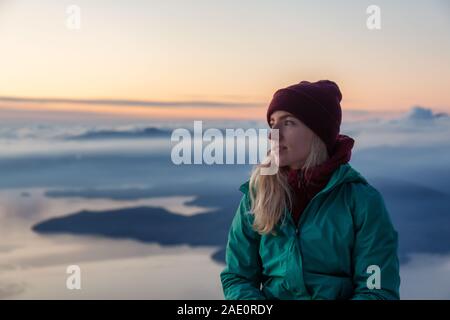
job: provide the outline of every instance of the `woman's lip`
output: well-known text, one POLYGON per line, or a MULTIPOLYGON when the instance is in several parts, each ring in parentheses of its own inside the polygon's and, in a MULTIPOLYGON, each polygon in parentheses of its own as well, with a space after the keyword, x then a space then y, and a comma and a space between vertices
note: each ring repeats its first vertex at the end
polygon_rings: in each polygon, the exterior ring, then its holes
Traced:
POLYGON ((279 146, 281 147, 275 147, 274 146, 273 151, 277 152, 281 152, 287 150, 287 147, 283 146, 279 146))

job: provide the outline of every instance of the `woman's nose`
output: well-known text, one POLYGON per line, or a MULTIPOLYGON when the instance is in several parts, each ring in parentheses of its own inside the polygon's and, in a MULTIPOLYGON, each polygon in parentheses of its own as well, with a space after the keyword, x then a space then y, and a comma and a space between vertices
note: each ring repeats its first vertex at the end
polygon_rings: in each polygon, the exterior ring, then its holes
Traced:
POLYGON ((271 138, 275 138, 276 139, 278 135, 278 140, 280 140, 282 136, 281 131, 281 130, 274 126, 274 127, 271 128, 269 132, 268 139, 271 140, 273 139, 271 138))

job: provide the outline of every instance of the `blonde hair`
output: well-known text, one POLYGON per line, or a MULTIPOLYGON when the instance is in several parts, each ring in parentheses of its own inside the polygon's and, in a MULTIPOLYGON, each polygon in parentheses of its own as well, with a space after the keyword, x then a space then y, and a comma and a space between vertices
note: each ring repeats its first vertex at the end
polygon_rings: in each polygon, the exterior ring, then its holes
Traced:
MULTIPOLYGON (((286 167, 280 167, 277 173, 273 175, 261 175, 261 169, 267 166, 267 164, 261 164, 254 167, 249 182, 249 190, 251 206, 251 211, 254 215, 253 229, 260 234, 266 234, 271 233, 275 235, 274 227, 283 216, 285 208, 292 208, 293 200, 293 196, 291 188, 288 181, 288 173, 289 169, 286 167)), ((324 162, 328 157, 327 148, 323 141, 314 133, 312 140, 310 152, 301 169, 306 175, 309 169, 324 162)), ((269 152, 269 158, 271 157, 269 152)))

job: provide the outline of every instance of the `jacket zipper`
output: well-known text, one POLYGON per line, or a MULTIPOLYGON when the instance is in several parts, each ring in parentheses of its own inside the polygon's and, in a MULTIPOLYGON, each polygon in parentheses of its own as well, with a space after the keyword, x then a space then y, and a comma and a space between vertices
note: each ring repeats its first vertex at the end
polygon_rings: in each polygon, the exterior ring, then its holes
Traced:
MULTIPOLYGON (((316 194, 309 202, 303 211, 297 224, 295 224, 295 222, 292 217, 292 214, 288 215, 290 216, 290 219, 295 228, 295 232, 297 236, 299 234, 299 230, 302 224, 305 219, 306 214, 308 209, 311 205, 313 201, 327 189, 327 186, 326 186, 316 194)), ((327 192, 328 192, 333 189, 337 186, 335 183, 334 185, 329 188, 328 188, 327 192)), ((300 172, 303 174, 303 173, 301 170, 300 172)))
POLYGON ((303 211, 297 224, 294 223, 296 222, 292 219, 292 215, 290 213, 290 218, 292 222, 292 223, 295 227, 295 232, 297 236, 299 234, 299 230, 302 224, 305 219, 306 214, 308 209, 311 205, 311 204, 319 195, 323 193, 324 189, 323 189, 320 191, 312 198, 303 211))
MULTIPOLYGON (((300 225, 307 209, 310 205, 310 204, 316 197, 320 192, 319 192, 312 198, 303 211, 297 224, 294 223, 296 222, 292 220, 294 219, 291 219, 295 227, 295 232, 297 236, 299 233, 299 231, 300 225)), ((299 176, 297 180, 300 182, 303 182, 303 170, 299 170, 298 173, 299 176)))

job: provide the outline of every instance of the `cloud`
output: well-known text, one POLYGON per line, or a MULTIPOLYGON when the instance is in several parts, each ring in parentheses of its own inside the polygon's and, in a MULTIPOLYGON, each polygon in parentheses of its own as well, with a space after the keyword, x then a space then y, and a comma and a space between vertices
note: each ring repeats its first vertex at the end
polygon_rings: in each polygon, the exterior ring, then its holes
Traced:
POLYGON ((414 121, 428 121, 433 120, 437 118, 443 117, 447 117, 449 116, 445 113, 433 113, 432 109, 423 107, 421 106, 413 106, 409 112, 406 116, 406 119, 414 121))
POLYGON ((5 283, 0 282, 0 299, 3 299, 10 298, 14 296, 18 295, 24 292, 27 286, 23 283, 5 283))
POLYGON ((170 131, 151 127, 141 129, 123 130, 96 130, 88 131, 82 134, 72 136, 68 136, 64 139, 69 140, 90 140, 113 139, 130 139, 143 138, 164 137, 170 135, 170 131))
MULTIPOLYGON (((444 146, 448 145, 448 138, 450 135, 450 117, 445 113, 438 113, 434 112, 429 108, 414 106, 407 113, 397 114, 395 118, 390 118, 374 117, 359 121, 344 121, 341 127, 341 132, 350 136, 355 139, 354 151, 382 146, 401 147, 410 147, 413 149, 432 146, 444 146)), ((414 155, 418 155, 416 151, 414 155)))
POLYGON ((401 278, 400 295, 401 299, 450 299, 450 277, 448 276, 450 273, 450 255, 432 254, 412 254, 409 262, 401 266, 400 270, 401 274, 401 278))
POLYGON ((82 99, 60 98, 32 98, 18 97, 0 96, 0 102, 13 103, 22 103, 45 104, 77 104, 100 105, 112 106, 149 107, 171 107, 178 108, 189 107, 187 108, 196 107, 216 108, 231 107, 256 107, 261 105, 261 103, 248 103, 234 102, 212 101, 191 100, 179 101, 142 100, 114 99, 82 99))

